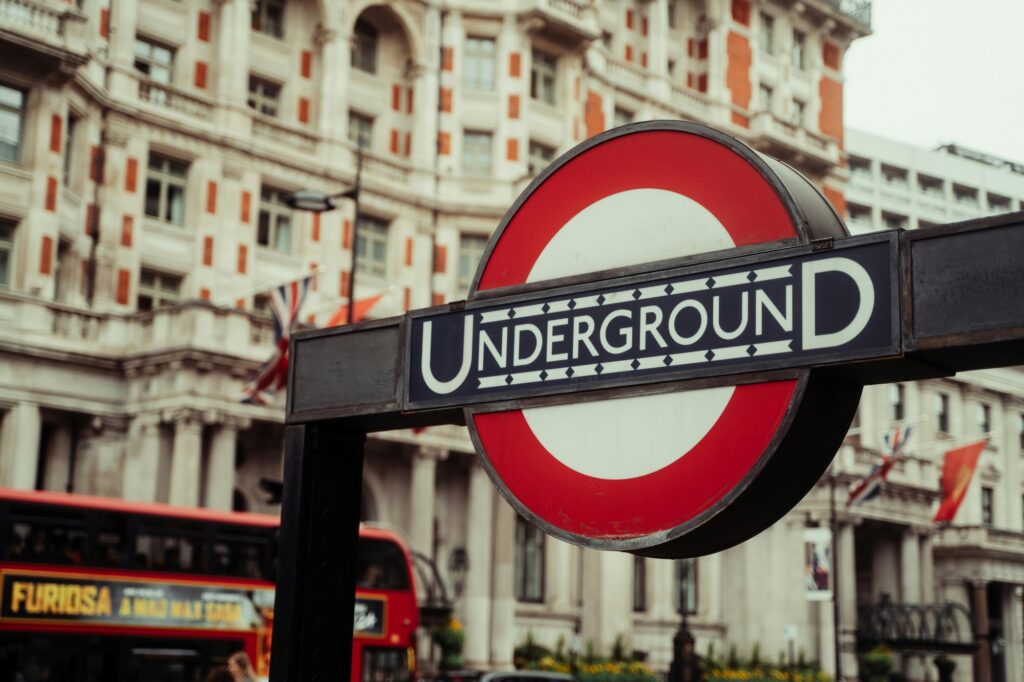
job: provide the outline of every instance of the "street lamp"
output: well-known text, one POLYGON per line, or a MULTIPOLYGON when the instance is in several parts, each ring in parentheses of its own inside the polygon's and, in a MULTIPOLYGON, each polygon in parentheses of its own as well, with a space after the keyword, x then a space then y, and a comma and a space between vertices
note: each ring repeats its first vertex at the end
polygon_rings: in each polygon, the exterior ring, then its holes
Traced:
POLYGON ((293 209, 319 213, 334 210, 337 206, 334 199, 347 198, 354 202, 352 238, 352 255, 347 284, 348 295, 347 324, 352 324, 355 306, 354 285, 356 266, 359 222, 360 216, 360 202, 361 176, 363 164, 363 140, 360 138, 357 150, 357 165, 355 182, 353 188, 334 194, 330 194, 313 190, 299 190, 287 196, 284 202, 293 209))

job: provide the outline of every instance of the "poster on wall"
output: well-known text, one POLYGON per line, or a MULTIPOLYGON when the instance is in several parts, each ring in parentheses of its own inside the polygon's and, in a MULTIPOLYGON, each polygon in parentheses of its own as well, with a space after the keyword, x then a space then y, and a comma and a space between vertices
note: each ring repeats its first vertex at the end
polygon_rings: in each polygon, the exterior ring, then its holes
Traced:
POLYGON ((831 532, 826 528, 806 528, 804 534, 805 590, 806 596, 809 601, 828 601, 832 599, 833 582, 831 532))

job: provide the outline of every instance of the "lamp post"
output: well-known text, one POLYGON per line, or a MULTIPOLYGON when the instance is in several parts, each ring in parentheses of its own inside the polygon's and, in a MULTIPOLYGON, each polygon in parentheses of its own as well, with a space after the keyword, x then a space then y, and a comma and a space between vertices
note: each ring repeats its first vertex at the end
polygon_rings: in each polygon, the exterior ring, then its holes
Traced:
POLYGON ((688 583, 691 568, 687 560, 680 560, 680 570, 677 577, 680 597, 680 609, 681 619, 679 628, 673 638, 673 658, 667 676, 667 682, 698 682, 700 674, 697 664, 695 650, 695 639, 688 626, 688 583))
POLYGON ((347 282, 348 297, 347 324, 352 324, 354 317, 355 300, 354 291, 360 211, 360 196, 364 141, 360 138, 357 149, 357 164, 355 181, 353 187, 342 192, 330 194, 313 190, 298 190, 285 198, 285 203, 293 209, 320 213, 333 210, 338 207, 334 199, 347 198, 354 202, 352 238, 352 257, 347 282))

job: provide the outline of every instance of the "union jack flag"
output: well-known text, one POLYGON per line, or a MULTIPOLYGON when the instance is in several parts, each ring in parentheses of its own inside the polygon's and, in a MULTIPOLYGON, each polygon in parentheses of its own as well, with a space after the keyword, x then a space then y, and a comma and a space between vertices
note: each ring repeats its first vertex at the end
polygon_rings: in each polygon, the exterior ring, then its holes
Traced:
POLYGON ((898 459, 900 451, 912 431, 912 426, 906 425, 885 434, 883 438, 880 461, 873 466, 868 475, 851 488, 847 502, 847 507, 862 503, 874 498, 880 494, 892 467, 898 459))
POLYGON ((286 386, 288 369, 288 351, 290 336, 314 276, 313 274, 272 289, 270 293, 270 304, 274 326, 275 348, 271 357, 261 366, 256 375, 243 389, 243 403, 264 404, 280 389, 286 386))

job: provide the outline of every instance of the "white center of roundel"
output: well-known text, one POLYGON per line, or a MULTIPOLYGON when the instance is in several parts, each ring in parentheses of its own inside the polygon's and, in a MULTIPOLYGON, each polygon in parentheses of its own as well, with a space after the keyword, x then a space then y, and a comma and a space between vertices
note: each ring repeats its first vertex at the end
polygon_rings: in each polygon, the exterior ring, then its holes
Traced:
MULTIPOLYGON (((590 477, 621 480, 651 474, 678 460, 697 444, 714 426, 732 395, 734 387, 722 387, 667 394, 589 402, 522 410, 526 421, 542 446, 564 465, 590 477)), ((538 258, 527 279, 529 283, 735 247, 728 232, 709 210, 686 196, 665 190, 645 188, 625 191, 603 198, 579 212, 555 235, 538 258)))

